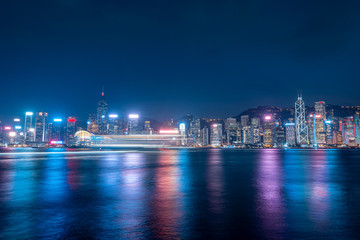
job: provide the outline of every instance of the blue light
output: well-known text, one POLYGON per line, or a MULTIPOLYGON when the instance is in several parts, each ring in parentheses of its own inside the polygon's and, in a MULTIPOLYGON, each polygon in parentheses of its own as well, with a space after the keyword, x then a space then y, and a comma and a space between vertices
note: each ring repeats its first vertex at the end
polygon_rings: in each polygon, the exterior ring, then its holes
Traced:
POLYGON ((20 128, 21 130, 21 126, 15 126, 15 129, 19 130, 20 128))
POLYGON ((330 120, 326 120, 325 123, 327 124, 331 124, 333 122, 330 120))
POLYGON ((295 123, 285 123, 285 126, 295 126, 295 123))

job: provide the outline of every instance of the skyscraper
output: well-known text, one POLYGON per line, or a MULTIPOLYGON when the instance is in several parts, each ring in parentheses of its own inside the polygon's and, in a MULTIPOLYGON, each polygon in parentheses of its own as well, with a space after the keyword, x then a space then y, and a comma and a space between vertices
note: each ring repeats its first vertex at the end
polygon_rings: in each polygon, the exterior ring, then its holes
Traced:
POLYGON ((42 143, 47 141, 47 132, 48 134, 47 125, 47 121, 48 113, 44 112, 38 112, 36 113, 35 130, 35 141, 38 143, 42 143))
POLYGON ((107 129, 108 111, 108 105, 105 99, 104 93, 104 89, 101 94, 101 99, 98 101, 97 108, 96 124, 98 125, 100 134, 105 134, 107 133, 107 129))
POLYGON ((325 102, 323 101, 318 101, 320 102, 315 102, 315 121, 316 141, 316 145, 318 146, 322 146, 326 144, 326 134, 325 125, 326 115, 325 102))
POLYGON ((272 147, 274 142, 273 141, 273 133, 274 123, 271 115, 267 115, 266 117, 265 115, 264 130, 264 145, 267 147, 272 147))
POLYGON ((286 136, 286 144, 289 146, 294 146, 296 143, 296 134, 295 123, 287 123, 285 124, 286 136))
POLYGON ((355 130, 356 136, 357 145, 360 145, 360 113, 358 112, 357 112, 354 117, 355 126, 355 130))
POLYGON ((253 134, 253 143, 256 144, 260 142, 261 141, 260 137, 261 139, 260 130, 260 118, 259 118, 255 117, 257 118, 253 118, 251 119, 251 123, 253 134))
POLYGON ((25 114, 24 131, 24 137, 25 141, 30 142, 34 141, 34 134, 32 125, 33 121, 32 122, 33 112, 26 112, 25 114))
POLYGON ((227 118, 225 123, 226 137, 226 143, 229 145, 231 145, 238 141, 237 137, 237 133, 238 125, 236 121, 236 118, 227 118))
POLYGON ((222 145, 222 124, 218 123, 214 123, 210 125, 210 145, 217 147, 222 145))
POLYGON ((356 136, 354 118, 352 117, 346 117, 348 118, 344 118, 341 122, 341 127, 343 143, 347 145, 352 147, 357 145, 356 140, 356 136))
POLYGON ((305 105, 303 100, 302 99, 302 95, 300 94, 298 95, 298 99, 295 103, 295 124, 296 130, 297 144, 302 145, 307 145, 309 141, 308 138, 308 129, 306 124, 305 115, 305 105))

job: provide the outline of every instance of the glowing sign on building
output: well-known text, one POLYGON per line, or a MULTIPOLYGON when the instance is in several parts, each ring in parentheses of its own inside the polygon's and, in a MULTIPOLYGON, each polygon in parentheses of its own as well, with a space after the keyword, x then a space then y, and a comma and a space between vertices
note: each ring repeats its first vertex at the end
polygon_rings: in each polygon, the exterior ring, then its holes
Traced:
POLYGON ((15 122, 20 122, 20 119, 19 118, 15 118, 14 121, 15 122))
POLYGON ((180 131, 185 131, 185 127, 186 129, 185 124, 186 123, 180 123, 179 126, 180 131))
POLYGON ((271 120, 272 119, 271 115, 267 115, 266 117, 265 115, 265 120, 271 120))
POLYGON ((128 117, 130 119, 138 119, 139 118, 139 114, 129 114, 128 117))
POLYGON ((10 133, 9 131, 9 137, 15 137, 16 136, 16 132, 11 131, 10 133))
POLYGON ((71 122, 76 122, 76 119, 72 118, 68 118, 68 120, 66 121, 71 122))
POLYGON ((5 126, 4 129, 6 130, 10 130, 13 129, 9 126, 5 126))
POLYGON ((62 119, 58 118, 56 118, 55 117, 54 122, 62 122, 62 119))
POLYGON ((16 131, 17 130, 19 130, 23 127, 19 126, 15 126, 16 131))
POLYGON ((33 114, 33 112, 26 112, 26 116, 32 116, 33 114))
POLYGON ((110 113, 109 118, 118 118, 118 115, 116 114, 111 114, 110 113))

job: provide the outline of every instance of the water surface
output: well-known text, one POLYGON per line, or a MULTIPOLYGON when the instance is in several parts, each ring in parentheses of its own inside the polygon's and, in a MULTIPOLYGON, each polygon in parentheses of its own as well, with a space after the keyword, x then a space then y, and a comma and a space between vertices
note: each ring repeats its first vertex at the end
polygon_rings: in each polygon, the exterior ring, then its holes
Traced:
POLYGON ((30 154, 25 151, 20 154, 0 153, 0 239, 167 239, 171 238, 192 239, 225 239, 231 238, 254 239, 358 239, 360 226, 360 150, 278 150, 274 149, 252 150, 187 150, 178 150, 68 153, 58 152, 30 154))

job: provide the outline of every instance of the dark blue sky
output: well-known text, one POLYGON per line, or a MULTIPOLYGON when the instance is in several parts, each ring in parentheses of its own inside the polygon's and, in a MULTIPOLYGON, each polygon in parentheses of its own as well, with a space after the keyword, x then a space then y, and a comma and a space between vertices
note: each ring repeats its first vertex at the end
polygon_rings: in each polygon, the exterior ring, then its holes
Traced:
POLYGON ((100 96, 101 86, 105 86, 106 97, 112 111, 120 113, 135 111, 152 118, 179 117, 187 112, 201 116, 224 117, 236 115, 249 107, 264 105, 293 106, 298 89, 302 89, 306 104, 320 99, 335 104, 360 104, 360 72, 359 68, 360 44, 360 1, 270 1, 266 0, 230 1, 194 1, 130 1, 40 0, 34 1, 1 1, 0 6, 1 35, 0 40, 1 117, 23 114, 27 110, 48 112, 54 115, 76 114, 84 118, 96 109, 96 102, 100 96))

